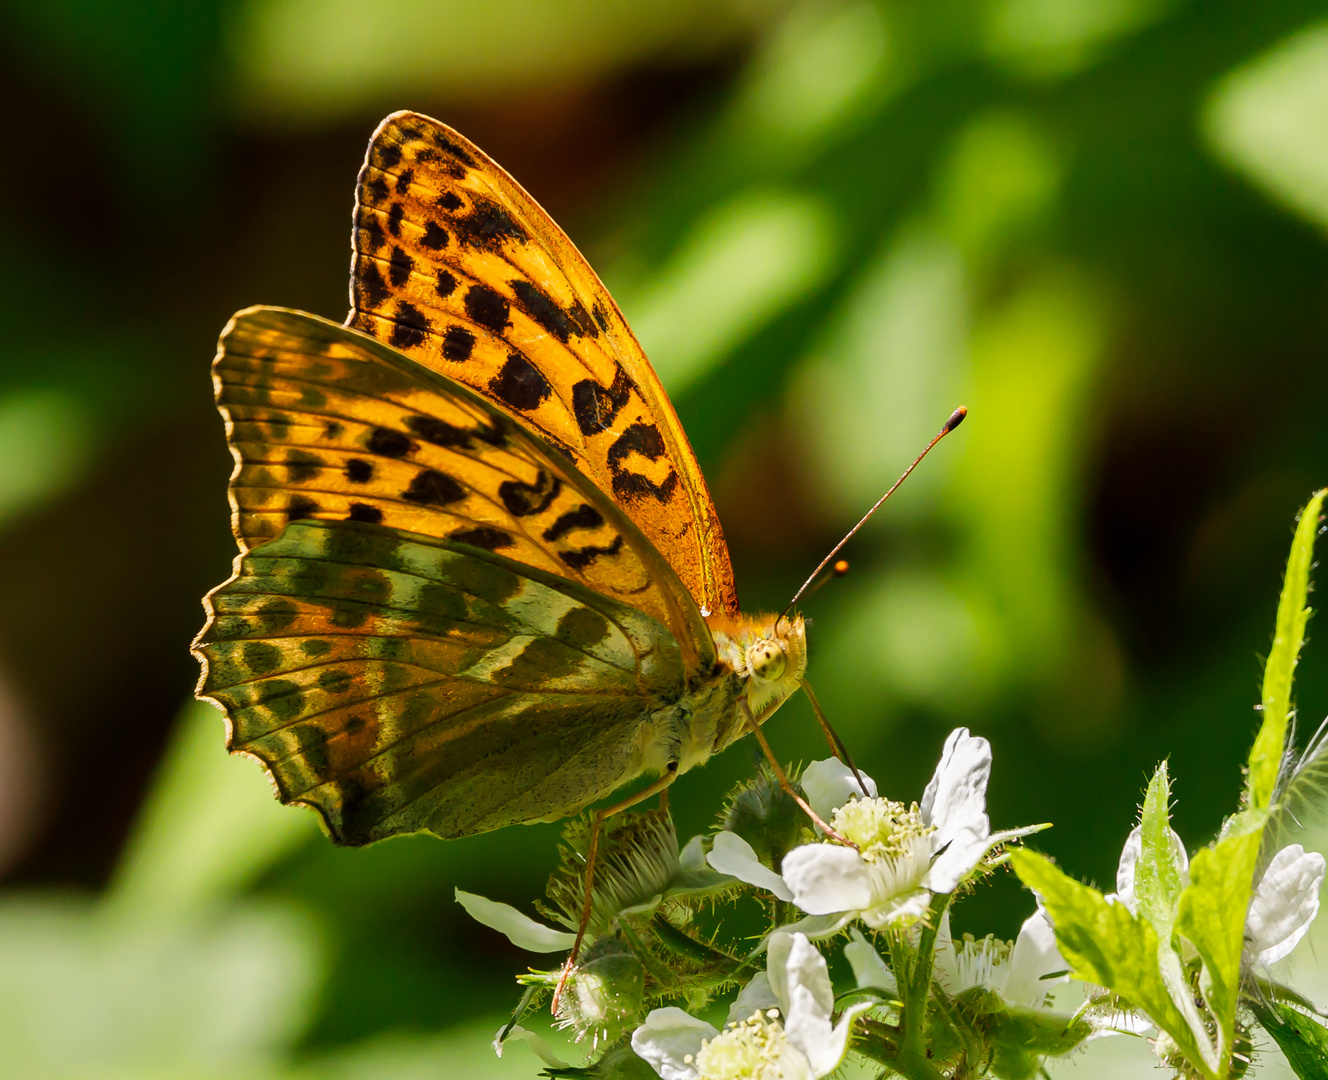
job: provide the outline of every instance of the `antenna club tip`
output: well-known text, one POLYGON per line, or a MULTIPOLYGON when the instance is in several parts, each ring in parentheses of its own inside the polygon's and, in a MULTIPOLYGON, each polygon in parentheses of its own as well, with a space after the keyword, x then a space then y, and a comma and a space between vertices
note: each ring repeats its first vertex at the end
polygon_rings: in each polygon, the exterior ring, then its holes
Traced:
POLYGON ((955 409, 944 426, 943 433, 947 434, 959 426, 963 421, 967 415, 968 411, 966 407, 962 405, 955 409))
POLYGON ((832 568, 835 575, 841 577, 847 573, 849 569, 849 564, 847 560, 842 559, 835 562, 832 568))

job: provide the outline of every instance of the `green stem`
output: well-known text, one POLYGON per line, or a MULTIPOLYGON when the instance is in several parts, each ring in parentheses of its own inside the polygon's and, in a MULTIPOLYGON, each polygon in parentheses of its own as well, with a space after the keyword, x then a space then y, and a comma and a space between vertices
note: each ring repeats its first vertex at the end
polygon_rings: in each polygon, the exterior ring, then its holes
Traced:
POLYGON ((913 1080, 943 1080, 943 1074, 928 1056, 926 1044, 926 1020, 934 966, 935 946, 940 922, 950 899, 949 894, 934 896, 915 951, 908 948, 901 934, 890 934, 892 959, 903 1005, 901 1020, 902 1035, 897 1056, 891 1066, 900 1074, 913 1080))

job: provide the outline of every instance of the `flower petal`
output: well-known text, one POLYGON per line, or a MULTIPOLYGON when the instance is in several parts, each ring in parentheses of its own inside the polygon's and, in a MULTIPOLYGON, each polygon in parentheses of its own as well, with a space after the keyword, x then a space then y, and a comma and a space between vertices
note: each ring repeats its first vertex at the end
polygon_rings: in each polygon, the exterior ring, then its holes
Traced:
POLYGON ((651 1010, 644 1023, 633 1032, 631 1042, 633 1051, 650 1065, 662 1080, 699 1080, 699 1073, 695 1066, 695 1058, 706 1040, 714 1038, 720 1033, 710 1024, 692 1017, 677 1006, 651 1010), (690 1056, 691 1062, 683 1061, 690 1056))
POLYGON ((925 915, 930 905, 932 895, 926 888, 920 888, 911 892, 894 896, 886 902, 860 912, 862 919, 870 927, 878 930, 895 921, 903 919, 914 920, 925 915))
POLYGON ((841 1022, 839 1030, 831 1024, 834 1005, 834 995, 825 959, 803 934, 774 934, 770 941, 768 969, 772 986, 784 1009, 784 1029, 789 1041, 805 1055, 816 1077, 824 1076, 835 1069, 844 1056, 848 1033, 847 1024, 841 1022))
POLYGON ((865 908, 872 902, 871 882, 866 864, 857 851, 851 848, 829 843, 815 843, 801 846, 786 854, 781 866, 783 878, 793 893, 793 901, 801 910, 813 915, 825 915, 865 908))
POLYGON ((760 862, 754 850, 746 840, 732 832, 722 831, 714 837, 711 851, 707 857, 708 864, 715 870, 772 893, 781 900, 788 901, 793 899, 793 894, 780 876, 760 862))
MULTIPOLYGON (((804 769, 799 781, 810 805, 817 815, 828 821, 833 811, 853 797, 862 795, 862 790, 851 769, 837 757, 813 762, 804 769)), ((876 783, 868 776, 858 770, 871 798, 877 795, 876 783)))
POLYGON ((945 745, 941 759, 924 793, 920 808, 924 822, 934 827, 936 831, 932 834, 932 851, 939 851, 951 842, 962 828, 985 837, 991 830, 986 811, 985 798, 992 760, 990 744, 986 739, 971 736, 967 728, 959 728, 952 732, 945 745))
POLYGON ((1323 855, 1305 851, 1301 845, 1295 844, 1282 849, 1274 856, 1257 887, 1247 916, 1246 933, 1256 964, 1270 965, 1288 956, 1307 932, 1319 909, 1319 893, 1325 877, 1326 862, 1323 855))
POLYGON ((499 1030, 491 1045, 497 1057, 502 1058, 506 1045, 515 1041, 524 1043, 547 1065, 554 1068, 570 1068, 569 1063, 563 1061, 554 1054, 546 1041, 539 1034, 514 1024, 504 1037, 505 1026, 499 1030))
POLYGON ((897 992, 897 982, 894 975, 876 949, 869 943, 861 932, 855 927, 850 932, 852 940, 844 947, 844 953, 852 968, 858 989, 872 988, 880 989, 892 994, 897 992))
POLYGON ((704 837, 699 834, 692 837, 679 853, 679 862, 681 871, 704 871, 706 864, 706 854, 704 848, 704 837))
POLYGON ((531 952, 555 952, 569 950, 575 942, 575 934, 553 929, 535 921, 511 906, 457 889, 454 897, 475 920, 504 934, 514 945, 531 952))
POLYGON ((964 828, 954 835, 949 844, 934 860, 923 881, 924 886, 936 893, 950 893, 977 866, 991 846, 989 836, 973 828, 964 828))
POLYGON ((743 988, 730 1008, 727 1018, 728 1023, 739 1023, 751 1017, 754 1012, 780 1007, 780 1003, 773 992, 768 974, 763 971, 754 976, 743 988))
POLYGON ((1042 1007, 1053 981, 1060 982, 1064 979, 1049 980, 1046 976, 1068 972, 1068 965, 1059 952, 1050 920, 1045 911, 1041 907, 1023 923, 1011 954, 1009 972, 1005 984, 1004 995, 1009 1004, 1037 1008, 1042 1007))

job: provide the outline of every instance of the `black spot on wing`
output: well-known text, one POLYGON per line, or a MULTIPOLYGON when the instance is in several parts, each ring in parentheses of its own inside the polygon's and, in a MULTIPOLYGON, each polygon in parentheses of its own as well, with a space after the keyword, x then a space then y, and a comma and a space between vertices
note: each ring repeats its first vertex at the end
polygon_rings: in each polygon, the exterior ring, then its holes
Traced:
POLYGON ((385 171, 393 169, 400 163, 402 152, 398 145, 391 143, 380 143, 377 148, 378 163, 385 171))
POLYGON ((594 321, 601 331, 608 333, 610 327, 609 319, 607 311, 601 302, 596 302, 593 309, 593 315, 594 321))
POLYGON ((510 407, 522 411, 529 411, 538 407, 552 392, 549 384, 541 372, 519 353, 512 353, 498 374, 488 384, 489 391, 510 407))
POLYGON ((291 498, 287 508, 287 520, 291 521, 311 517, 320 510, 318 503, 312 499, 302 495, 296 495, 291 498))
POLYGON ((397 194, 402 195, 406 194, 410 185, 413 181, 414 177, 414 170, 409 168, 404 170, 398 176, 396 180, 395 189, 397 194))
POLYGON ((422 246, 434 251, 440 250, 448 244, 448 233, 434 221, 429 221, 426 226, 424 234, 421 238, 420 242, 422 246))
POLYGON ((488 286, 481 284, 474 284, 468 289, 464 302, 467 313, 474 322, 496 333, 500 332, 509 325, 510 306, 507 299, 488 286))
POLYGON ((649 494, 661 503, 667 502, 678 482, 676 473, 671 469, 665 480, 657 484, 644 475, 634 472, 623 465, 624 460, 634 453, 654 462, 665 453, 666 448, 657 426, 635 422, 618 437, 610 448, 607 459, 611 474, 614 493, 619 499, 641 498, 649 494))
POLYGON ((572 391, 573 414, 583 435, 590 436, 609 429, 618 413, 628 401, 634 385, 622 368, 618 367, 612 384, 607 389, 593 379, 584 379, 575 384, 572 391))
POLYGON ((469 167, 476 167, 476 162, 473 156, 457 143, 442 132, 433 128, 430 132, 433 142, 438 148, 469 167))
POLYGON ((361 308, 378 309, 392 294, 383 278, 377 263, 370 260, 364 260, 359 268, 358 274, 359 296, 358 302, 361 308))
POLYGON ((618 554, 622 547, 624 541, 622 535, 617 535, 611 544, 604 546, 588 546, 568 551, 558 551, 559 556, 565 564, 574 569, 580 570, 591 564, 599 557, 605 555, 614 556, 618 554))
POLYGON ((442 351, 445 359, 458 362, 468 360, 471 355, 476 339, 474 333, 467 327, 456 324, 448 326, 444 334, 442 351))
POLYGON ((562 481, 540 469, 534 484, 513 480, 504 481, 499 487, 499 496, 506 509, 516 517, 523 517, 542 512, 548 507, 560 491, 562 481))
POLYGON ((530 282, 522 279, 518 279, 508 282, 521 308, 547 331, 552 334, 561 342, 566 343, 571 335, 573 327, 567 313, 548 296, 530 282))
POLYGON ((450 297, 457 287, 457 282, 455 276, 445 269, 438 269, 435 289, 438 296, 443 299, 450 297))
POLYGON ((458 241, 464 245, 492 252, 498 250, 505 240, 527 241, 527 233, 501 206, 487 199, 478 196, 473 198, 469 213, 457 216, 453 219, 458 241))
POLYGON ((408 428, 422 440, 441 447, 467 449, 471 447, 471 431, 431 416, 416 415, 408 418, 406 422, 408 428))
POLYGON ((371 253, 377 252, 387 240, 381 224, 372 213, 366 213, 361 216, 360 228, 364 238, 362 249, 371 253))
POLYGON ((448 211, 454 211, 460 208, 463 204, 462 200, 452 191, 446 191, 440 194, 435 204, 441 209, 448 211))
POLYGON ((465 498, 466 493, 463 487, 455 478, 433 469, 425 469, 416 475, 401 496, 405 500, 421 505, 447 505, 465 498))
POLYGON ((322 459, 315 455, 302 450, 292 450, 287 453, 285 462, 289 481, 296 483, 304 483, 316 477, 321 471, 324 463, 322 459))
POLYGON ((601 513, 592 506, 583 503, 573 509, 563 513, 542 533, 542 538, 547 541, 556 541, 561 539, 573 530, 598 528, 605 523, 601 513))
POLYGON ((380 524, 383 519, 383 512, 377 507, 363 503, 355 502, 350 505, 347 520, 372 524, 380 524))
POLYGON ((344 470, 347 479, 354 483, 366 483, 372 480, 374 473, 373 463, 359 459, 351 459, 346 462, 344 470))
POLYGON ((513 546, 513 540, 510 534, 500 529, 487 526, 480 526, 459 530, 449 534, 449 539, 462 543, 486 549, 492 552, 505 547, 513 546))
POLYGON ((386 201, 389 195, 389 190, 387 182, 383 176, 379 175, 368 181, 365 187, 375 202, 381 203, 386 201))
POLYGON ((405 285, 414 266, 413 260, 405 251, 394 245, 391 250, 389 257, 389 281, 393 287, 399 289, 405 285))
POLYGON ((367 443, 367 448, 374 454, 392 458, 400 458, 410 453, 417 448, 415 443, 405 433, 382 427, 375 427, 371 433, 367 443))
POLYGON ((404 215, 404 205, 398 202, 391 205, 388 212, 387 227, 392 236, 400 236, 400 225, 404 215))
POLYGON ((391 345, 400 348, 410 348, 420 345, 431 328, 429 320, 412 304, 402 301, 398 305, 390 340, 391 345))

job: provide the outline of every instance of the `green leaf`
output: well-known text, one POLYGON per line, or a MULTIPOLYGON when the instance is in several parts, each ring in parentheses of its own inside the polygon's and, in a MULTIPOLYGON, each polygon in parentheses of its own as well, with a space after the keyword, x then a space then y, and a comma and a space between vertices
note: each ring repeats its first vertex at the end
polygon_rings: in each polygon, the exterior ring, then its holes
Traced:
POLYGON ((1280 1047, 1299 1080, 1328 1080, 1328 1029, 1319 1021, 1283 1002, 1253 1002, 1253 1009, 1259 1021, 1280 1047))
POLYGON ((1167 764, 1163 762, 1158 767, 1147 789, 1141 819, 1142 848, 1135 870, 1135 892, 1140 914, 1151 923, 1164 947, 1169 947, 1179 899, 1183 886, 1175 849, 1169 816, 1170 794, 1167 764))
POLYGON ((1046 857, 1024 850, 1011 851, 1011 863, 1022 882, 1040 895, 1053 924, 1059 949, 1077 978, 1103 986, 1148 1015, 1156 1025, 1170 1035, 1181 1052, 1204 1076, 1216 1075, 1207 1046, 1202 1048, 1188 1019, 1172 995, 1159 964, 1159 938, 1148 920, 1136 919, 1122 903, 1111 903, 1097 890, 1078 882, 1062 872, 1046 857))
POLYGON ((1314 542, 1326 489, 1316 493, 1301 513, 1293 540, 1278 609, 1274 641, 1265 668, 1262 696, 1263 722, 1250 754, 1246 804, 1255 811, 1269 808, 1282 761, 1287 732, 1294 672, 1304 639, 1309 610, 1306 606, 1314 542))
POLYGON ((1207 970, 1208 979, 1202 983, 1205 998, 1219 1028, 1219 1065, 1225 1071, 1231 1061, 1245 924, 1262 835, 1261 829, 1228 836, 1196 854, 1190 866, 1191 884, 1181 895, 1176 929, 1198 949, 1207 970))

